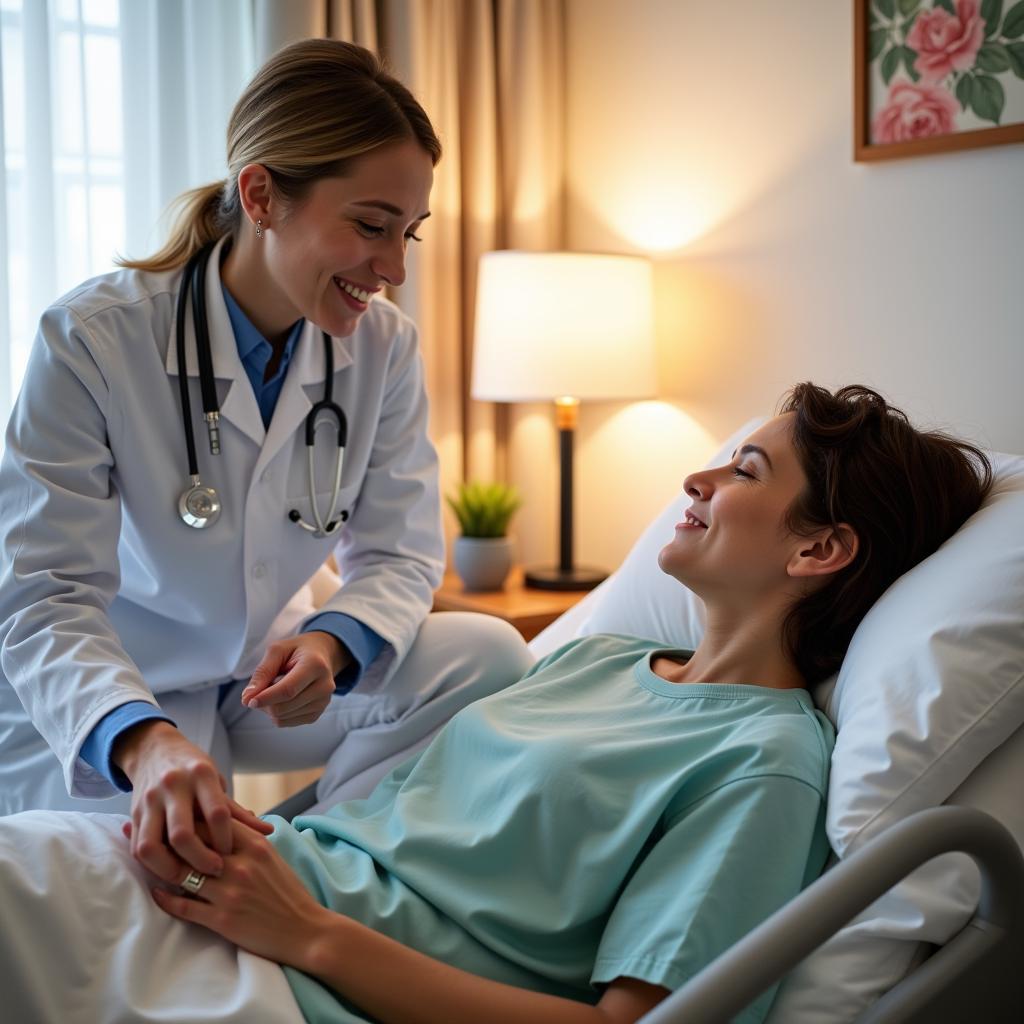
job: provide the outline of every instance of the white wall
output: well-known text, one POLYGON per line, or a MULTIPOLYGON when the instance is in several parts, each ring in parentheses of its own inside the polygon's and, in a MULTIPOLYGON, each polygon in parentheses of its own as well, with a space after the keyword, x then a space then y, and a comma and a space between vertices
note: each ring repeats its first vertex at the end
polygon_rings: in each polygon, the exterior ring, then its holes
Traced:
MULTIPOLYGON (((648 252, 657 259, 657 305, 662 402, 584 407, 577 441, 576 562, 615 567, 653 512, 678 492, 685 473, 700 464, 724 436, 755 413, 770 413, 786 387, 803 378, 832 387, 856 381, 876 387, 921 425, 943 426, 999 449, 1024 452, 1024 148, 1021 144, 867 164, 852 161, 852 5, 846 0, 633 0, 568 0, 568 134, 569 248, 579 250, 648 252)), ((536 457, 538 445, 557 450, 546 420, 524 410, 517 418, 514 450, 527 450, 510 468, 528 492, 519 546, 525 562, 546 561, 555 557, 555 484, 536 457)))

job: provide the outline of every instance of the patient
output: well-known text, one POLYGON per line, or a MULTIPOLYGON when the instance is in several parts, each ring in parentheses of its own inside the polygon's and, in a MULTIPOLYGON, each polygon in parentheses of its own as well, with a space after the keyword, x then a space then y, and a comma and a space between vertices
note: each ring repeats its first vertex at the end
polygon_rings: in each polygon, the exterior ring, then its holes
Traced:
MULTIPOLYGON (((833 731, 806 690, 838 669, 858 622, 890 583, 936 549, 977 509, 991 482, 991 468, 979 448, 941 434, 918 432, 874 391, 854 385, 835 392, 800 383, 785 398, 779 415, 749 435, 726 466, 691 474, 683 483, 689 503, 659 557, 659 568, 702 597, 707 632, 696 651, 668 650, 641 638, 600 634, 571 642, 533 666, 519 682, 459 712, 426 749, 388 775, 368 798, 339 804, 326 814, 270 819, 263 831, 233 821, 235 848, 219 878, 180 874, 195 894, 153 886, 153 899, 167 915, 213 931, 243 948, 282 965, 304 1018, 317 1021, 634 1022, 813 880, 825 863, 824 807, 833 731)), ((39 811, 0 821, 0 902, 25 882, 15 849, 39 811)), ((19 1006, 19 982, 31 959, 0 944, 0 973, 7 1002, 19 1006)), ((772 1002, 769 990, 738 1019, 760 1022, 772 1002)), ((61 936, 54 934, 39 959, 50 957, 61 936)))

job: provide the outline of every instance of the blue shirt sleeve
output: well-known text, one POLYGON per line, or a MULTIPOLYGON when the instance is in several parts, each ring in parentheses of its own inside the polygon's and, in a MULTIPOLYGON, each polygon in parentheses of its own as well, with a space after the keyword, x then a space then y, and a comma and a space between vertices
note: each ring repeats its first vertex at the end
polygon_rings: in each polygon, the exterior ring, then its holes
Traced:
POLYGON ((327 632, 344 644, 352 656, 353 662, 346 666, 335 678, 336 692, 341 695, 347 693, 357 685, 366 669, 379 654, 387 642, 370 628, 347 614, 338 612, 325 612, 310 620, 301 632, 318 631, 327 632))
POLYGON ((84 761, 100 773, 122 792, 131 792, 132 786, 124 772, 113 763, 111 757, 114 744, 123 732, 144 720, 157 719, 177 724, 153 704, 143 701, 132 701, 117 707, 108 713, 95 725, 83 744, 79 754, 84 761))

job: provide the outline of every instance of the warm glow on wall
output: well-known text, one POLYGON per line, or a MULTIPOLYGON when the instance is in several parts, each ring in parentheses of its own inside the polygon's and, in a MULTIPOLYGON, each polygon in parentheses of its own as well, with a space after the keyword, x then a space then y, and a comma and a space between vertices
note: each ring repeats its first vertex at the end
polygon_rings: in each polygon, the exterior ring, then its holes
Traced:
POLYGON ((677 501, 681 510, 689 503, 683 496, 683 481, 687 475, 703 466, 721 442, 683 408, 665 401, 653 400, 618 406, 584 406, 581 415, 581 433, 586 437, 579 447, 578 466, 581 478, 600 482, 596 500, 585 500, 580 504, 579 533, 580 548, 600 564, 617 565, 657 511, 671 501, 677 501))
POLYGON ((601 462, 618 470, 610 476, 623 480, 634 474, 640 479, 658 478, 661 492, 667 497, 681 489, 684 476, 700 468, 717 448, 720 441, 682 407, 660 400, 648 400, 603 409, 589 408, 584 413, 589 435, 580 450, 581 462, 594 458, 597 469, 601 462))
POLYGON ((664 253, 678 251, 705 234, 712 227, 715 214, 713 204, 700 203, 693 194, 679 188, 678 179, 659 183, 647 177, 642 184, 635 182, 629 187, 620 179, 618 187, 611 182, 602 190, 608 202, 604 212, 609 222, 607 226, 616 234, 637 248, 652 253, 664 253))
MULTIPOLYGON (((743 214, 805 165, 811 143, 806 124, 835 122, 835 91, 846 76, 824 75, 808 90, 803 61, 782 59, 764 25, 773 25, 782 17, 773 4, 680 3, 675 0, 655 0, 630 6, 608 0, 570 0, 570 75, 567 156, 571 241, 574 249, 627 245, 649 254, 681 253, 711 239, 720 246, 723 227, 737 228, 736 245, 750 245, 752 231, 743 214)), ((813 45, 814 29, 807 26, 804 45, 813 45)), ((827 17, 807 12, 793 20, 827 17)))

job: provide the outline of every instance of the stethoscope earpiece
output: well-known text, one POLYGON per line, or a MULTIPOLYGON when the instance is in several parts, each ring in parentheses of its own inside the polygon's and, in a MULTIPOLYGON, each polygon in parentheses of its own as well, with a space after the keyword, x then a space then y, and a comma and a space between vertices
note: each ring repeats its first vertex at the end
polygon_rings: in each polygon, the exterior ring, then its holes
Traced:
MULTIPOLYGON (((205 272, 215 243, 210 243, 191 257, 184 269, 176 307, 176 338, 180 395, 189 463, 190 486, 179 496, 178 507, 179 515, 185 524, 196 529, 203 529, 216 523, 221 511, 220 499, 214 489, 200 483, 186 370, 184 322, 189 286, 192 290, 194 324, 205 420, 209 429, 211 454, 220 454, 219 417, 205 304, 205 272)), ((343 510, 335 520, 340 487, 347 434, 347 421, 343 410, 332 401, 333 373, 333 348, 330 336, 322 331, 325 355, 324 399, 314 405, 306 418, 305 430, 308 458, 310 501, 316 525, 306 524, 297 508, 288 512, 288 519, 318 537, 331 536, 348 517, 348 512, 343 510), (316 417, 319 412, 328 412, 336 419, 338 446, 331 503, 326 517, 320 516, 314 470, 314 441, 317 424, 316 417)))
POLYGON ((317 535, 330 535, 337 531, 341 524, 348 521, 349 514, 346 510, 342 510, 337 520, 331 521, 326 523, 321 534, 318 527, 307 523, 303 520, 299 510, 294 508, 289 511, 288 516, 290 521, 300 526, 304 529, 317 535))

